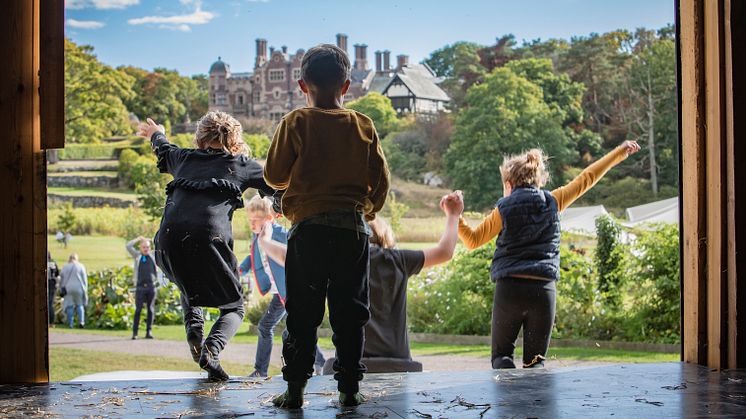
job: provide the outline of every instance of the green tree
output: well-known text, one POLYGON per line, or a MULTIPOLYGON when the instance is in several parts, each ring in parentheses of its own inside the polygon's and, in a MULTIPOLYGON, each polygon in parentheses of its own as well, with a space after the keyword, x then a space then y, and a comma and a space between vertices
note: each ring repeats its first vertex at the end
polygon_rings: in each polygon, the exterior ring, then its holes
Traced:
POLYGON ((158 68, 151 72, 138 68, 129 66, 130 67, 119 67, 121 71, 133 77, 135 94, 126 103, 128 109, 134 113, 142 120, 149 117, 169 127, 174 124, 188 121, 192 115, 198 118, 206 112, 207 94, 204 80, 190 78, 182 76, 174 70, 158 68))
POLYGON ((453 108, 460 108, 464 103, 466 90, 483 77, 486 71, 482 64, 479 53, 484 47, 476 43, 460 41, 436 50, 425 61, 438 75, 446 79, 440 85, 451 97, 453 108))
POLYGON ((599 288, 607 302, 614 306, 618 305, 620 301, 619 289, 618 288, 621 278, 619 267, 622 261, 623 251, 620 240, 621 228, 610 216, 602 216, 595 219, 595 223, 597 238, 597 244, 594 255, 594 259, 598 276, 599 288))
POLYGON ((73 209, 72 203, 67 202, 63 208, 63 212, 58 216, 57 223, 58 228, 64 233, 63 243, 65 248, 67 248, 68 242, 67 238, 69 233, 74 229, 77 224, 77 218, 73 209))
POLYGON ((626 74, 626 81, 625 85, 628 96, 628 108, 625 116, 629 126, 630 137, 646 143, 647 153, 646 157, 650 183, 654 196, 658 195, 660 186, 659 173, 663 171, 666 183, 676 185, 678 180, 676 93, 675 44, 672 39, 658 39, 654 32, 640 29, 636 32, 635 37, 637 41, 634 56, 626 74))
POLYGON ((378 132, 380 138, 384 137, 390 132, 395 130, 399 123, 395 109, 393 107, 389 98, 376 92, 371 92, 360 98, 346 104, 347 108, 353 109, 364 114, 372 119, 378 132))
POLYGON ((457 188, 465 191, 467 208, 480 210, 489 207, 502 193, 502 185, 498 168, 505 155, 518 153, 533 147, 540 147, 552 158, 551 171, 555 179, 562 181, 564 168, 574 157, 573 139, 563 127, 563 112, 546 103, 541 88, 508 68, 498 68, 484 78, 484 82, 469 89, 466 97, 469 107, 460 111, 456 118, 454 135, 445 158, 446 172, 457 188))
POLYGON ((134 80, 128 75, 99 62, 93 52, 93 46, 78 45, 66 38, 65 43, 65 132, 66 140, 71 143, 90 143, 111 135, 128 133, 131 129, 129 124, 128 111, 124 103, 135 97, 132 88, 134 80))
POLYGON ((243 133, 244 142, 248 145, 251 153, 251 156, 258 159, 263 159, 267 157, 267 153, 271 142, 270 138, 265 134, 251 134, 243 133))

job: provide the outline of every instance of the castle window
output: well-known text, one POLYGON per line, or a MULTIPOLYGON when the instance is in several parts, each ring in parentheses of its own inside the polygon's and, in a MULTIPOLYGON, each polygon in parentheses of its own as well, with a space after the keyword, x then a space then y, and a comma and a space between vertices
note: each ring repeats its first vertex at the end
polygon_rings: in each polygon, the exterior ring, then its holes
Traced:
POLYGON ((298 68, 296 68, 292 70, 293 72, 293 80, 299 80, 301 76, 301 70, 298 68))
POLYGON ((226 105, 227 103, 227 99, 225 95, 217 95, 216 100, 216 104, 219 105, 226 105))
POLYGON ((269 73, 269 81, 281 81, 285 80, 285 71, 283 70, 270 70, 269 73))
POLYGON ((280 91, 278 90, 274 90, 273 92, 275 100, 276 98, 277 100, 280 96, 280 91))
POLYGON ((238 103, 239 105, 243 105, 244 103, 244 96, 242 95, 238 95, 237 100, 238 98, 238 103))

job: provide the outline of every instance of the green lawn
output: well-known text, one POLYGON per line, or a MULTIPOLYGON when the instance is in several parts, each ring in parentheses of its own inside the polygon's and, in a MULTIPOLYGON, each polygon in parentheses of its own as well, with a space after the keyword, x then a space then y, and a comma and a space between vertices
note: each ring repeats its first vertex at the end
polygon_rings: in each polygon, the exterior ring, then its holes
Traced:
MULTIPOLYGON (((195 363, 185 359, 159 356, 148 356, 64 348, 51 346, 50 351, 50 381, 67 381, 79 376, 96 373, 128 370, 133 371, 162 370, 167 371, 201 371, 195 363)), ((222 366, 232 375, 245 375, 250 373, 251 365, 233 362, 221 361, 222 366)), ((273 375, 279 373, 279 369, 271 365, 269 373, 273 375)))
MULTIPOLYGON (((548 357, 560 360, 578 360, 629 363, 654 362, 673 362, 679 360, 679 355, 652 352, 630 351, 595 348, 558 348, 550 346, 548 357)), ((413 355, 459 355, 481 357, 490 357, 490 349, 489 345, 455 345, 411 342, 410 345, 413 355)), ((160 326, 155 325, 152 333, 157 339, 183 341, 185 340, 185 333, 182 325, 160 326)), ((74 329, 56 328, 55 332, 86 334, 99 334, 113 336, 131 336, 131 330, 118 330, 74 329)), ((248 332, 248 324, 244 323, 232 341, 239 343, 249 343, 256 344, 257 336, 248 332)), ((330 338, 321 337, 318 344, 324 349, 334 349, 330 338)), ((212 322, 206 322, 204 329, 208 330, 212 326, 212 322)), ((280 343, 279 332, 275 337, 275 342, 280 343)), ((522 354, 520 347, 516 352, 517 357, 522 354)))
POLYGON ((93 271, 122 266, 126 264, 131 264, 132 260, 126 251, 125 247, 126 239, 109 236, 74 236, 66 248, 57 242, 54 235, 48 235, 48 249, 60 268, 66 263, 70 254, 77 253, 81 261, 86 267, 89 273, 93 271))
POLYGON ((112 190, 107 189, 87 188, 59 187, 48 187, 48 194, 54 194, 72 196, 96 196, 112 198, 116 198, 124 200, 136 201, 136 194, 132 191, 126 189, 112 190))

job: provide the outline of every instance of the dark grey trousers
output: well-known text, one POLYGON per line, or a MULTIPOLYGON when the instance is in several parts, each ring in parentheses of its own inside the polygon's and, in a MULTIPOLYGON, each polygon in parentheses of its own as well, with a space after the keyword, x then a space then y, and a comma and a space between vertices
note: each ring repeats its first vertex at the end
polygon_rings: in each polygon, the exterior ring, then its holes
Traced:
POLYGON ((515 344, 519 331, 523 326, 523 361, 524 367, 541 367, 547 352, 555 317, 556 297, 556 290, 555 281, 549 281, 515 278, 503 278, 496 281, 492 318, 492 365, 494 369, 516 367, 513 360, 515 344))
MULTIPOLYGON (((243 303, 239 306, 234 308, 226 309, 221 308, 219 317, 211 329, 208 336, 204 341, 203 346, 209 348, 211 353, 217 355, 224 349, 228 342, 235 334, 243 321, 244 313, 243 303)), ((202 341, 204 330, 204 319, 202 307, 191 307, 182 292, 181 297, 185 328, 188 341, 197 340, 202 341)))

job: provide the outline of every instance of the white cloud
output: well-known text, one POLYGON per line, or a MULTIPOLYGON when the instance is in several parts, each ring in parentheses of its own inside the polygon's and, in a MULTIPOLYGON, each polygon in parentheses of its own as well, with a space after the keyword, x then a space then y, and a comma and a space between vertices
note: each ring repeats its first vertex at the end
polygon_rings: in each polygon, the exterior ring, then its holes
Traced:
POLYGON ((83 9, 92 7, 96 9, 122 9, 139 4, 140 0, 65 0, 65 8, 72 9, 83 9))
POLYGON ((73 19, 66 19, 66 25, 72 28, 83 29, 99 29, 105 26, 105 23, 98 21, 81 21, 73 19))
POLYGON ((191 30, 190 25, 199 25, 208 23, 218 15, 211 12, 201 10, 201 2, 197 0, 193 2, 197 5, 193 13, 187 14, 168 16, 147 16, 139 18, 129 19, 128 22, 131 25, 156 24, 160 24, 160 27, 187 32, 191 30))

